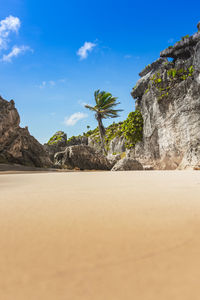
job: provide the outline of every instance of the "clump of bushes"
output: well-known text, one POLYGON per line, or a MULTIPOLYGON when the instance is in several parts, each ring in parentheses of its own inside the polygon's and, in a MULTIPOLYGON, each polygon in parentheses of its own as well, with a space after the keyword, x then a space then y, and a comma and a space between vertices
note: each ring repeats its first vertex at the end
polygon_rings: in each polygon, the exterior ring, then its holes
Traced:
POLYGON ((142 140, 143 132, 143 119, 140 111, 138 110, 137 110, 134 112, 129 113, 128 118, 123 122, 122 127, 123 136, 125 137, 126 141, 126 148, 131 148, 135 147, 136 143, 142 140))
POLYGON ((61 141, 66 141, 67 137, 65 133, 63 131, 59 131, 55 133, 49 140, 47 144, 49 145, 53 145, 56 144, 61 141))
MULTIPOLYGON (((142 140, 143 132, 143 119, 141 114, 139 110, 136 110, 136 111, 129 113, 128 117, 125 121, 117 123, 112 124, 106 128, 105 137, 105 146, 106 150, 108 150, 110 145, 110 142, 116 137, 124 137, 126 141, 125 144, 126 148, 134 148, 136 143, 142 140)), ((91 138, 95 140, 95 142, 100 143, 99 132, 98 128, 96 128, 96 129, 88 131, 85 135, 88 137, 93 137, 91 138)))

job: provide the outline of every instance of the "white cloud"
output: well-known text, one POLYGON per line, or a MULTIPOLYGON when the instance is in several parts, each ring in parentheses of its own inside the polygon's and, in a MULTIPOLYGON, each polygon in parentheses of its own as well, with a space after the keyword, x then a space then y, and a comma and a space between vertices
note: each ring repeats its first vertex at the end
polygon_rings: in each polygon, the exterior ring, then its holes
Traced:
POLYGON ((77 55, 80 56, 81 61, 82 60, 87 58, 89 52, 91 52, 96 45, 96 44, 89 42, 85 42, 83 46, 77 51, 77 55))
POLYGON ((22 45, 23 46, 14 46, 11 51, 11 52, 6 55, 4 54, 2 58, 2 61, 7 62, 11 62, 13 57, 17 57, 19 55, 24 53, 29 50, 30 51, 32 51, 32 49, 30 49, 30 47, 22 45))
POLYGON ((55 84, 55 81, 51 80, 50 82, 49 80, 49 84, 52 86, 55 86, 56 82, 55 84))
MULTIPOLYGON (((11 32, 13 32, 17 34, 21 25, 20 19, 11 15, 0 21, 0 50, 3 50, 8 49, 9 38, 8 38, 11 32)), ((24 53, 29 50, 32 51, 32 50, 30 47, 22 45, 23 46, 14 46, 11 51, 7 54, 4 54, 2 58, 1 57, 1 61, 7 62, 11 62, 13 57, 17 57, 19 55, 24 53)))
POLYGON ((39 85, 37 86, 36 84, 36 87, 39 87, 41 89, 47 87, 52 87, 56 85, 56 81, 52 80, 48 81, 41 81, 43 82, 39 85))
POLYGON ((46 81, 44 81, 39 85, 39 89, 40 87, 41 89, 45 87, 46 85, 46 81))
POLYGON ((7 47, 8 39, 7 39, 10 33, 13 32, 17 33, 20 27, 21 23, 20 24, 20 19, 16 17, 10 16, 0 21, 0 49, 6 49, 7 47))
POLYGON ((60 83, 65 83, 66 81, 66 79, 64 78, 62 79, 55 80, 43 81, 40 85, 36 85, 36 87, 39 87, 41 89, 45 87, 53 87, 60 83))
POLYGON ((84 113, 78 112, 73 114, 69 117, 66 117, 64 121, 64 124, 67 126, 73 126, 80 120, 88 117, 88 115, 84 113))

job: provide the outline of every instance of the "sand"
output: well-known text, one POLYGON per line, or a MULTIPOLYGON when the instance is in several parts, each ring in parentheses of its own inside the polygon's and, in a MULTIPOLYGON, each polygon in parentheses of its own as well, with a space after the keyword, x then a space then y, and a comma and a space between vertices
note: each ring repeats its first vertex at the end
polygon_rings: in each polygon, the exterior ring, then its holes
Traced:
POLYGON ((58 173, 8 174, 0 175, 0 299, 5 300, 113 300, 190 300, 199 300, 200 288, 200 171, 152 171, 140 172, 135 172, 92 172, 58 173))

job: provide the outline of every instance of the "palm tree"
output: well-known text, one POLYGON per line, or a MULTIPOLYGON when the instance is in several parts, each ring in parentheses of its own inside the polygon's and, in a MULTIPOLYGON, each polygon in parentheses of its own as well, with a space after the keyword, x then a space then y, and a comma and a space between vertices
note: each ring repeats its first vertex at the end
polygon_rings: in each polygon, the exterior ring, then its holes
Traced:
POLYGON ((102 151, 106 154, 105 146, 104 145, 105 129, 102 122, 102 119, 119 117, 118 112, 122 111, 123 110, 118 110, 113 108, 117 105, 121 103, 120 102, 116 102, 117 98, 112 96, 112 94, 104 91, 103 91, 98 90, 94 92, 94 95, 96 104, 95 106, 85 105, 85 107, 95 112, 95 117, 98 122, 98 124, 100 136, 101 141, 102 151))

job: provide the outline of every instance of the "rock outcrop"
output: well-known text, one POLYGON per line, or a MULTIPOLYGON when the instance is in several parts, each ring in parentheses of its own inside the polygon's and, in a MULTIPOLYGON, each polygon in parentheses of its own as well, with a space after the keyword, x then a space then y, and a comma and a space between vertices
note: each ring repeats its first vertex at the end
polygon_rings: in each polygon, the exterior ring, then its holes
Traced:
POLYGON ((161 52, 161 58, 152 64, 148 66, 140 73, 141 77, 132 92, 132 96, 136 99, 136 108, 142 113, 143 121, 143 141, 137 144, 134 150, 131 157, 136 159, 145 165, 150 165, 157 169, 179 169, 194 168, 200 166, 200 31, 191 36, 184 36, 181 41, 161 52), (173 59, 173 61, 167 61, 168 57, 173 59))
POLYGON ((121 161, 121 154, 111 155, 113 154, 109 154, 108 153, 107 158, 112 168, 120 159, 121 161))
POLYGON ((86 145, 77 145, 73 146, 70 146, 65 149, 65 151, 61 152, 55 154, 54 160, 55 166, 63 168, 73 169, 77 168, 81 170, 110 170, 112 166, 111 165, 107 158, 103 155, 99 153, 95 152, 96 151, 92 148, 86 145))
POLYGON ((72 136, 71 138, 67 139, 67 134, 62 131, 57 131, 59 132, 56 132, 44 146, 45 149, 49 154, 51 161, 54 162, 54 157, 56 153, 64 151, 66 147, 78 145, 88 145, 88 137, 84 136, 72 136))
POLYGON ((48 142, 49 143, 44 144, 44 148, 49 154, 50 158, 53 163, 54 160, 54 155, 58 152, 64 151, 67 145, 67 134, 62 131, 58 131, 52 136, 48 142))
POLYGON ((39 167, 48 167, 52 166, 48 153, 44 150, 43 146, 32 136, 30 134, 27 127, 23 128, 19 126, 20 122, 20 118, 15 106, 13 99, 9 102, 0 97, 0 163, 16 163, 24 165, 39 167))
POLYGON ((75 136, 71 137, 69 140, 68 138, 67 145, 67 146, 82 145, 88 145, 88 137, 84 136, 75 136))
POLYGON ((120 160, 113 166, 112 171, 122 171, 139 170, 143 170, 143 167, 141 163, 134 159, 128 158, 124 157, 126 158, 124 158, 120 160))

